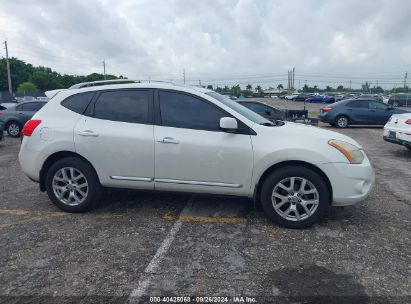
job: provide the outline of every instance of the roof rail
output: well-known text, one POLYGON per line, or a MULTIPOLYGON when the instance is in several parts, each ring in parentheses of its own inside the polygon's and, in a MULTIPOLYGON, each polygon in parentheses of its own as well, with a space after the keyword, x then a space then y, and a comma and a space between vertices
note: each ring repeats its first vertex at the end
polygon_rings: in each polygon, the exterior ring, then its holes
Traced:
POLYGON ((77 89, 87 87, 103 85, 116 84, 138 83, 146 83, 155 82, 174 84, 174 83, 166 81, 154 80, 141 80, 121 79, 115 79, 113 80, 105 80, 88 82, 78 83, 68 88, 71 89, 77 89))

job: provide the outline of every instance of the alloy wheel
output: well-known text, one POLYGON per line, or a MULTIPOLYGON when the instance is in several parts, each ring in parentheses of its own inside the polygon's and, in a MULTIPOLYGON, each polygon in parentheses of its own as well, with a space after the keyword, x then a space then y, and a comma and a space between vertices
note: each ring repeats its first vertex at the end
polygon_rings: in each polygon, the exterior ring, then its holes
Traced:
POLYGON ((64 167, 59 170, 55 173, 52 181, 52 185, 53 191, 57 199, 64 204, 71 206, 75 206, 79 205, 85 201, 88 195, 89 186, 86 178, 84 174, 79 170, 75 168, 71 167, 64 167))
POLYGON ((315 213, 319 204, 319 193, 316 187, 308 179, 300 177, 287 177, 276 184, 273 189, 271 201, 275 211, 284 219, 292 221, 301 221, 307 219, 315 213))
POLYGON ((348 119, 345 117, 339 117, 337 121, 337 125, 341 128, 344 128, 348 126, 348 119))
POLYGON ((9 124, 8 129, 8 133, 12 136, 17 137, 19 135, 20 131, 20 126, 14 123, 10 123, 12 124, 9 124))

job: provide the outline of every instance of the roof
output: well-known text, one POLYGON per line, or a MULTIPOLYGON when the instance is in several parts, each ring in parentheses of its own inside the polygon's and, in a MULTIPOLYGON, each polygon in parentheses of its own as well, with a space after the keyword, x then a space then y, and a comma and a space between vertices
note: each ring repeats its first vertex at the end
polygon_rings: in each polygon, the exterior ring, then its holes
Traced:
POLYGON ((149 81, 133 80, 121 79, 117 81, 110 80, 106 81, 100 81, 81 83, 72 86, 68 89, 61 89, 49 91, 45 92, 45 95, 50 98, 54 97, 56 95, 60 92, 84 92, 101 90, 114 89, 141 88, 173 89, 176 90, 188 91, 193 90, 197 92, 204 93, 209 93, 215 91, 199 86, 188 85, 182 84, 176 84, 171 82, 159 81, 149 81))

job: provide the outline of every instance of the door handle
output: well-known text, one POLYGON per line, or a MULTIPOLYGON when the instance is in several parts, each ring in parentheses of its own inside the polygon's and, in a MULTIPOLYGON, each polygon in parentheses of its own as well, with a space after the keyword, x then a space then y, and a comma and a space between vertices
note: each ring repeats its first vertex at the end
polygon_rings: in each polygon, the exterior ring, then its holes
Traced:
POLYGON ((169 137, 166 137, 161 140, 159 140, 156 142, 167 144, 179 144, 179 141, 173 138, 169 137))
POLYGON ((97 137, 100 135, 90 130, 84 130, 86 131, 82 131, 78 133, 78 135, 86 137, 97 137))

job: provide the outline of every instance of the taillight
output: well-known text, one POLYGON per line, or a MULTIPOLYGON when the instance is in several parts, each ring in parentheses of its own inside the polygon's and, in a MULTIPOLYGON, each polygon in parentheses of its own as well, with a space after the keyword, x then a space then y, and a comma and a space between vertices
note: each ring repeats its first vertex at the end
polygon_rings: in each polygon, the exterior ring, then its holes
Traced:
POLYGON ((333 108, 331 107, 324 107, 326 108, 323 108, 320 110, 324 113, 330 112, 333 108))
POLYGON ((41 122, 41 120, 37 120, 35 119, 33 120, 29 120, 24 126, 22 131, 22 135, 25 136, 31 136, 34 131, 41 122))
POLYGON ((406 124, 411 125, 411 119, 409 119, 405 121, 406 124))

